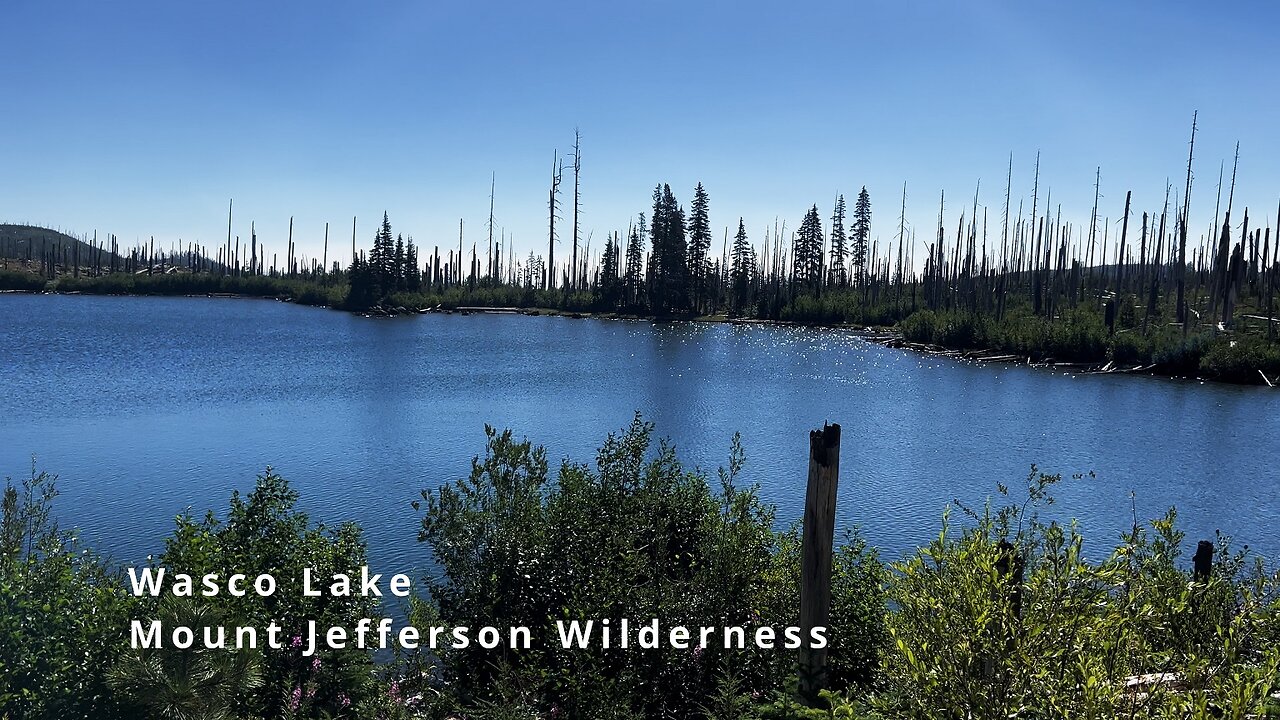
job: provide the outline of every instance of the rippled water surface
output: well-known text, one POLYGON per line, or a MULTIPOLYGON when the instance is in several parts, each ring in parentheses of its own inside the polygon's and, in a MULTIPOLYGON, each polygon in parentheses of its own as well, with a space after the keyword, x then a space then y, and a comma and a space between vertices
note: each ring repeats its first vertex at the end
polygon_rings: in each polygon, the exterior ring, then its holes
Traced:
POLYGON ((1050 472, 1086 475, 1058 486, 1055 514, 1080 518, 1089 548, 1100 555, 1130 523, 1132 490, 1140 518, 1154 517, 1175 504, 1190 538, 1209 537, 1218 527, 1273 559, 1280 553, 1280 391, 1121 376, 1073 376, 1011 366, 976 366, 885 349, 838 330, 485 315, 429 315, 379 320, 271 301, 0 295, 0 475, 24 476, 32 462, 60 476, 59 520, 120 560, 135 561, 157 551, 183 508, 224 510, 231 489, 249 489, 256 474, 269 464, 296 484, 307 512, 327 523, 354 519, 365 528, 378 571, 423 570, 430 561, 416 541, 417 516, 409 504, 421 491, 467 473, 471 456, 483 451, 484 424, 510 428, 547 446, 550 457, 591 461, 601 440, 641 411, 690 463, 712 470, 725 461, 733 432, 740 431, 748 456, 747 474, 787 525, 801 516, 809 430, 831 421, 844 426, 837 523, 862 526, 866 537, 891 558, 936 535, 944 506, 954 498, 981 505, 999 481, 1018 487, 1033 463, 1050 472))

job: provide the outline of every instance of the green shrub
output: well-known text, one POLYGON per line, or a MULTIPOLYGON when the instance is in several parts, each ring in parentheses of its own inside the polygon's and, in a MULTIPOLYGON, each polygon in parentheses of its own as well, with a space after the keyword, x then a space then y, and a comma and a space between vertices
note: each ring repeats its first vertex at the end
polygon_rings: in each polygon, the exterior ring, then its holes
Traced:
POLYGON ((1180 329, 1165 327, 1156 336, 1156 348, 1152 353, 1152 360, 1162 372, 1171 375, 1189 377, 1196 376, 1200 370, 1202 357, 1212 343, 1211 335, 1204 333, 1182 336, 1180 329))
MULTIPOLYGON (((745 459, 737 441, 714 489, 703 474, 686 470, 666 443, 653 447, 651 426, 637 418, 624 433, 608 437, 593 468, 565 462, 552 482, 543 449, 488 428, 486 455, 475 460, 470 478, 424 493, 421 539, 430 544, 441 574, 431 587, 436 613, 450 623, 479 618, 497 627, 526 626, 553 641, 505 654, 505 675, 519 677, 535 706, 572 718, 597 718, 602 703, 647 717, 689 717, 713 699, 721 674, 729 668, 744 685, 765 692, 793 673, 791 652, 755 648, 723 649, 718 632, 706 649, 636 649, 563 649, 553 633, 556 620, 599 618, 659 619, 662 627, 783 627, 798 624, 798 545, 794 533, 775 534, 773 509, 760 503, 753 489, 736 486, 745 459)), ((870 645, 833 652, 833 666, 842 678, 866 681, 877 660, 884 608, 878 584, 878 562, 857 542, 836 560, 832 642, 867 641, 870 645)), ((469 706, 492 701, 497 671, 490 650, 470 649, 442 653, 451 680, 469 706)))
POLYGON ((885 663, 885 689, 873 703, 888 717, 1006 718, 1011 717, 1216 717, 1225 708, 1236 718, 1258 711, 1276 680, 1280 651, 1273 640, 1276 629, 1276 577, 1247 569, 1243 554, 1231 555, 1225 539, 1218 538, 1219 563, 1210 579, 1193 579, 1176 565, 1183 539, 1175 529, 1173 514, 1152 524, 1150 533, 1138 527, 1110 557, 1094 565, 1082 557, 1083 541, 1074 528, 1040 524, 1033 508, 1049 499, 1047 488, 1061 478, 1032 472, 1027 502, 993 511, 967 512, 968 524, 958 530, 945 520, 937 540, 893 567, 889 624, 893 642, 885 663), (1126 686, 1126 679, 1140 674, 1177 672, 1186 691, 1156 690, 1141 702, 1126 686), (1024 563, 1025 579, 1017 582, 1018 563, 1024 563), (1187 712, 1198 705, 1204 714, 1187 712))
POLYGON ((1270 378, 1280 375, 1280 347, 1261 338, 1247 338, 1237 339, 1221 338, 1200 358, 1199 369, 1206 378, 1231 382, 1256 384, 1262 381, 1259 370, 1270 378))
POLYGON ((120 648, 121 629, 126 627, 132 604, 117 576, 102 559, 82 546, 74 535, 59 531, 52 519, 52 501, 57 496, 55 477, 34 469, 18 486, 6 480, 0 519, 0 716, 16 719, 110 718, 127 716, 107 685, 104 670, 114 665, 120 648))
MULTIPOLYGON (((261 663, 261 683, 239 697, 237 712, 263 717, 360 717, 364 707, 381 699, 385 691, 375 678, 372 654, 353 645, 340 651, 319 646, 314 658, 304 658, 293 640, 305 637, 308 621, 314 620, 319 628, 334 626, 353 627, 360 618, 376 616, 376 599, 357 594, 347 598, 303 596, 301 568, 311 568, 313 578, 327 579, 337 572, 358 575, 360 566, 367 564, 362 532, 351 522, 331 528, 312 524, 307 515, 295 509, 298 496, 286 480, 267 469, 247 496, 234 492, 224 520, 210 512, 200 521, 188 514, 180 515, 158 563, 167 569, 169 583, 176 572, 198 577, 211 572, 224 577, 232 568, 250 578, 269 573, 277 579, 277 590, 266 598, 251 592, 244 597, 220 599, 215 609, 230 624, 265 628, 271 621, 279 625, 289 647, 264 653, 261 663)), ((148 595, 143 605, 152 615, 166 608, 148 595)), ((145 667, 142 656, 132 659, 134 667, 145 667)), ((119 677, 117 683, 124 687, 128 679, 119 677)))
MULTIPOLYGON (((261 651, 251 649, 214 649, 198 644, 180 650, 170 645, 124 651, 116 664, 107 669, 108 680, 126 702, 146 717, 175 717, 196 720, 220 720, 231 716, 245 694, 258 689, 262 683, 260 671, 261 651)), ((166 627, 188 627, 199 635, 206 628, 225 627, 227 618, 212 605, 196 601, 168 597, 163 600, 155 616, 166 627)))
POLYGON ((736 438, 716 480, 686 468, 667 443, 653 443, 653 427, 637 417, 622 433, 607 437, 593 466, 563 462, 553 477, 543 449, 487 427, 487 445, 468 477, 422 494, 420 535, 438 563, 429 598, 416 598, 409 615, 415 625, 528 626, 536 637, 528 650, 445 649, 405 653, 378 668, 367 651, 323 651, 315 662, 296 648, 245 652, 127 649, 121 631, 131 619, 155 617, 192 626, 281 624, 285 637, 300 634, 305 621, 348 626, 377 612, 368 598, 303 597, 293 568, 312 567, 318 578, 364 565, 364 544, 356 527, 323 528, 296 510, 297 494, 269 469, 247 496, 233 495, 226 518, 181 516, 159 562, 171 572, 274 573, 281 585, 271 597, 175 599, 127 596, 125 579, 51 525, 53 479, 41 473, 5 490, 0 518, 0 718, 148 717, 605 718, 691 717, 742 720, 972 718, 1243 718, 1260 716, 1280 679, 1280 577, 1218 535, 1212 575, 1188 573, 1174 511, 1144 527, 1136 525, 1107 556, 1088 559, 1076 527, 1040 521, 1058 477, 1031 470, 1025 498, 1012 503, 1000 485, 1001 507, 965 508, 958 524, 946 513, 937 539, 887 569, 856 532, 847 534, 833 561, 829 662, 830 686, 811 707, 797 700, 794 651, 722 648, 715 634, 706 649, 562 648, 553 630, 556 620, 619 618, 697 627, 797 625, 800 545, 797 529, 774 531, 774 510, 738 481, 746 458, 736 438), (1132 677, 1167 673, 1178 681, 1135 692, 1132 677))
POLYGON ((1149 363, 1152 351, 1152 345, 1149 338, 1137 332, 1123 332, 1112 335, 1108 350, 1108 359, 1119 365, 1128 365, 1149 363))
POLYGON ((929 344, 934 343, 938 333, 938 317, 932 310, 918 310, 903 320, 898 326, 905 340, 913 342, 929 344))
POLYGON ((0 291, 40 292, 45 289, 47 282, 43 277, 29 272, 0 269, 0 291))

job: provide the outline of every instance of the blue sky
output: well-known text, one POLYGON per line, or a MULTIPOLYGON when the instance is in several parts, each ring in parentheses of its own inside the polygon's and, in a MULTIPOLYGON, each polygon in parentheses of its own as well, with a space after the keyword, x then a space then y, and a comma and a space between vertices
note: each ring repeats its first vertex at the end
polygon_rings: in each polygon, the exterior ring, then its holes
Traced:
MULTIPOLYGON (((1272 35, 1280 20, 1275 3, 1240 3, 1228 11, 1205 3, 1015 2, 749 2, 537 3, 103 2, 6 0, 0 10, 5 42, 0 70, 0 219, 52 225, 78 233, 219 243, 226 235, 226 201, 235 198, 235 233, 246 239, 253 220, 262 241, 282 249, 291 215, 300 251, 318 255, 325 221, 332 223, 331 257, 346 258, 352 215, 359 217, 359 243, 367 245, 385 209, 396 231, 413 235, 420 245, 456 246, 458 219, 464 219, 468 244, 484 237, 491 172, 496 174, 496 217, 522 253, 546 250, 546 197, 553 152, 568 153, 576 126, 583 135, 583 237, 594 231, 592 250, 648 206, 653 184, 666 181, 687 204, 697 181, 707 186, 717 238, 742 215, 755 243, 778 217, 793 229, 813 202, 827 218, 834 195, 868 187, 874 207, 873 234, 886 241, 896 234, 902 184, 907 182, 907 217, 922 243, 933 237, 939 192, 947 191, 949 229, 980 178, 993 232, 998 232, 1008 156, 1014 153, 1013 205, 1030 196, 1035 153, 1041 151, 1042 184, 1068 220, 1088 223, 1095 169, 1101 165, 1102 215, 1117 220, 1129 189, 1136 209, 1159 211, 1167 179, 1181 190, 1192 111, 1200 111, 1192 230, 1212 222, 1219 165, 1242 143, 1235 206, 1250 206, 1252 225, 1274 224, 1280 188, 1280 58, 1272 35)), ((572 179, 566 169, 563 242, 567 249, 572 179)))

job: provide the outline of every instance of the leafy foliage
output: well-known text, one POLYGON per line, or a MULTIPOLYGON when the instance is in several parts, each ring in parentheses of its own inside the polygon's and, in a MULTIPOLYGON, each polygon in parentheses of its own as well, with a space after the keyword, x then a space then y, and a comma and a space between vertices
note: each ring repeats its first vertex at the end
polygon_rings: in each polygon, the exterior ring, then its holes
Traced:
MULTIPOLYGON (((234 711, 244 694, 258 689, 262 683, 259 652, 251 649, 210 648, 198 643, 189 648, 179 649, 170 645, 124 652, 107 673, 108 680, 126 702, 152 717, 175 718, 195 720, 219 720, 234 717, 234 711)), ((225 625, 220 613, 212 606, 168 597, 162 602, 157 617, 167 627, 186 626, 199 635, 225 625)))
POLYGON ((797 625, 800 544, 797 530, 776 531, 774 511, 740 480, 746 457, 735 436, 726 466, 713 477, 683 465, 671 445, 653 440, 653 427, 638 416, 625 430, 607 437, 592 466, 564 461, 553 476, 544 449, 491 428, 469 476, 422 494, 420 536, 439 564, 427 597, 416 598, 408 616, 417 626, 530 627, 535 640, 529 648, 408 650, 378 666, 368 650, 322 650, 315 658, 301 655, 305 622, 349 626, 377 611, 363 595, 304 597, 293 570, 310 566, 318 578, 357 571, 366 554, 358 527, 316 525, 296 509, 297 492, 268 468, 248 495, 233 494, 226 517, 181 515, 158 563, 173 573, 271 573, 281 586, 268 597, 130 597, 120 574, 53 525, 54 478, 40 472, 4 490, 0 529, 0 718, 341 718, 740 718, 746 720, 831 718, 1262 718, 1280 681, 1280 576, 1221 536, 1200 545, 1215 550, 1212 571, 1187 572, 1175 513, 1131 529, 1110 554, 1090 559, 1076 527, 1040 519, 1060 478, 1031 469, 1023 498, 998 485, 1000 503, 946 513, 935 541, 886 567, 857 532, 848 532, 833 561, 829 687, 812 707, 797 700, 795 654, 752 644, 755 628, 797 625), (291 641, 284 649, 129 649, 120 630, 140 616, 195 629, 278 623, 291 641), (632 626, 631 647, 618 647, 619 619, 691 629, 689 647, 640 648, 632 626), (598 627, 608 617, 615 633, 613 646, 562 647, 554 630, 557 621, 593 620, 598 627), (745 646, 725 648, 714 630, 705 648, 698 640, 700 628, 745 627, 745 646))
MULTIPOLYGON (((308 717, 353 715, 362 702, 372 701, 380 691, 374 685, 372 660, 366 652, 350 647, 341 651, 321 647, 313 658, 302 657, 302 638, 307 637, 307 621, 315 621, 318 628, 355 625, 359 618, 375 615, 375 600, 356 593, 349 597, 337 597, 325 591, 318 597, 303 596, 301 569, 311 568, 313 578, 328 580, 335 573, 357 574, 365 563, 365 547, 360 528, 349 522, 334 528, 311 524, 307 515, 295 509, 298 495, 286 481, 268 468, 248 495, 233 493, 225 520, 209 513, 199 521, 187 514, 180 516, 158 564, 167 568, 169 583, 176 572, 198 577, 211 572, 223 577, 233 569, 251 578, 270 573, 279 582, 275 592, 265 597, 254 593, 221 601, 216 613, 232 624, 266 628, 272 621, 281 627, 281 637, 290 640, 288 649, 264 653, 261 664, 262 681, 255 691, 241 696, 238 710, 273 717, 292 711, 297 715, 299 695, 307 698, 308 717)), ((142 669, 148 657, 138 656, 131 661, 142 669)), ((158 604, 148 608, 154 613, 167 610, 158 604)), ((189 609, 184 612, 202 613, 206 610, 189 609)))
MULTIPOLYGON (((1173 513, 1152 523, 1149 531, 1137 526, 1111 556, 1096 564, 1086 561, 1076 528, 1040 523, 1034 508, 1052 500, 1047 489, 1061 479, 1031 471, 1026 502, 966 514, 969 524, 957 531, 946 519, 937 540, 894 566, 890 587, 892 648, 883 665, 885 691, 875 698, 875 706, 888 716, 979 718, 1038 717, 1211 717, 1225 710, 1238 717, 1259 711, 1277 678, 1280 650, 1274 643, 1278 578, 1244 566, 1244 555, 1228 555, 1210 577, 1193 579, 1176 566, 1183 537, 1175 530, 1173 513)), ((1219 551, 1225 553, 1229 543, 1219 538, 1219 551)))
MULTIPOLYGON (((541 709, 573 717, 594 717, 603 702, 649 717, 690 715, 713 700, 719 677, 730 668, 747 687, 768 689, 789 675, 793 656, 779 650, 761 650, 748 640, 743 649, 724 649, 720 627, 794 626, 798 619, 798 541, 795 533, 775 534, 773 509, 760 504, 753 488, 737 487, 745 456, 736 440, 715 488, 702 473, 686 470, 667 443, 652 443, 653 427, 637 418, 622 434, 608 436, 593 468, 565 462, 552 483, 544 450, 489 428, 486 455, 475 460, 471 477, 424 494, 421 540, 430 544, 442 572, 431 588, 439 617, 463 626, 480 620, 499 627, 525 626, 552 639, 556 621, 611 618, 645 622, 658 617, 663 634, 670 625, 717 628, 707 647, 639 649, 562 648, 558 642, 535 643, 529 650, 505 651, 498 665, 490 652, 471 648, 443 655, 451 678, 470 703, 493 701, 493 688, 516 682, 541 709)), ((866 681, 875 662, 876 627, 884 627, 876 561, 861 543, 846 548, 837 564, 835 602, 836 638, 872 643, 832 654, 839 676, 866 681)))
POLYGON ((107 718, 123 716, 107 685, 101 669, 111 666, 119 640, 120 629, 126 626, 131 604, 121 584, 102 559, 81 546, 75 535, 59 531, 51 516, 52 503, 57 494, 55 476, 35 471, 34 465, 30 476, 17 485, 7 479, 0 518, 0 716, 16 719, 107 718))

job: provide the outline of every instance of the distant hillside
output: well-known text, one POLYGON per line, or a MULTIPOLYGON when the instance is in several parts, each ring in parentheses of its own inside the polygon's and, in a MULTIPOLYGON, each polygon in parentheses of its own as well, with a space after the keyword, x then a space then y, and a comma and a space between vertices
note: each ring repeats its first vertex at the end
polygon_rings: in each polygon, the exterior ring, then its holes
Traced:
MULTIPOLYGON (((51 229, 27 225, 0 224, 0 257, 15 259, 39 258, 42 251, 59 246, 69 255, 75 254, 77 245, 82 258, 88 258, 91 251, 97 252, 91 245, 63 232, 51 229)), ((110 256, 109 249, 103 253, 104 260, 110 256)))
POLYGON ((163 272, 179 271, 219 272, 224 266, 201 255, 200 250, 190 243, 184 248, 156 246, 153 241, 126 247, 122 242, 115 245, 117 254, 111 253, 112 241, 109 235, 96 237, 96 246, 93 239, 83 241, 59 230, 23 224, 0 223, 0 267, 9 270, 21 270, 38 273, 52 279, 63 274, 81 275, 86 272, 93 276, 117 272, 145 272, 148 262, 163 272))

